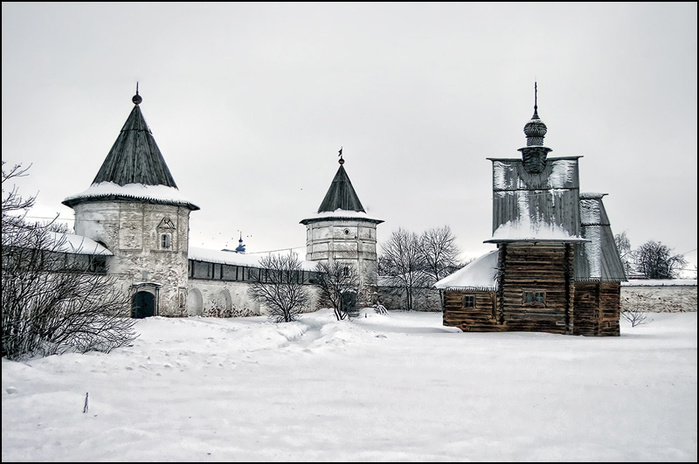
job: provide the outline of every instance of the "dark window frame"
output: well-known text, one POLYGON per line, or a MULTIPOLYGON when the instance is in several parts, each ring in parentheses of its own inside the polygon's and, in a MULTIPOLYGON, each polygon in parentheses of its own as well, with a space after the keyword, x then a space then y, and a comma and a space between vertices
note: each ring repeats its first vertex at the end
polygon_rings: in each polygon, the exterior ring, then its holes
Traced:
POLYGON ((473 294, 468 294, 463 296, 463 307, 466 308, 475 308, 475 295, 473 294))
POLYGON ((539 307, 546 307, 546 291, 539 289, 527 289, 523 290, 522 297, 522 306, 539 307))

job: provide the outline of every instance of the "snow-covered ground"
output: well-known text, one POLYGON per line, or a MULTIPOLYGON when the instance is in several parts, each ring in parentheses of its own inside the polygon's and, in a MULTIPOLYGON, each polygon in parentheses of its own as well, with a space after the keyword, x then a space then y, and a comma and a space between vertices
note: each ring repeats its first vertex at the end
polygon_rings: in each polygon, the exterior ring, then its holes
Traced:
POLYGON ((357 320, 337 322, 329 309, 305 315, 297 323, 275 324, 262 317, 231 319, 198 318, 174 319, 156 317, 137 321, 138 339, 130 346, 109 353, 70 354, 20 362, 2 361, 2 461, 697 461, 697 313, 652 314, 652 323, 631 328, 623 319, 621 337, 599 338, 531 333, 464 333, 442 326, 440 313, 392 312, 383 317, 369 309, 357 320), (87 413, 82 412, 89 392, 87 413))

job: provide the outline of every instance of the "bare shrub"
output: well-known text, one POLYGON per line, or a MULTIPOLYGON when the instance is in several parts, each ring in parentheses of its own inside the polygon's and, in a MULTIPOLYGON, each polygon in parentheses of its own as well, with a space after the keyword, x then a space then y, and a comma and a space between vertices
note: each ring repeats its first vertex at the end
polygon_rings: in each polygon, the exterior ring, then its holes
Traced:
POLYGON ((348 308, 347 304, 343 304, 343 295, 349 292, 357 293, 359 285, 359 278, 356 268, 352 264, 333 261, 332 263, 320 262, 316 265, 317 275, 316 285, 321 289, 321 303, 332 307, 337 320, 342 320, 356 315, 357 313, 354 309, 348 308))
POLYGON ((630 323, 633 328, 639 325, 651 323, 654 320, 648 316, 648 312, 644 310, 648 303, 645 296, 637 294, 635 294, 625 298, 622 302, 621 316, 630 323))
POLYGON ((82 253, 80 249, 66 252, 66 234, 53 232, 56 228, 55 223, 33 224, 26 222, 26 213, 36 198, 23 199, 14 186, 9 192, 5 188, 7 181, 25 175, 27 170, 18 165, 6 172, 3 161, 2 180, 3 189, 2 208, 2 356, 14 360, 32 356, 45 356, 70 351, 85 352, 94 350, 106 352, 128 344, 136 338, 133 328, 135 321, 128 317, 129 300, 118 288, 114 279, 106 275, 102 257, 82 253))
POLYGON ((296 253, 290 253, 286 255, 269 255, 260 259, 261 273, 258 281, 252 283, 248 291, 252 298, 269 309, 269 318, 277 322, 290 322, 296 320, 299 314, 303 312, 310 300, 310 290, 300 282, 303 269, 296 253))

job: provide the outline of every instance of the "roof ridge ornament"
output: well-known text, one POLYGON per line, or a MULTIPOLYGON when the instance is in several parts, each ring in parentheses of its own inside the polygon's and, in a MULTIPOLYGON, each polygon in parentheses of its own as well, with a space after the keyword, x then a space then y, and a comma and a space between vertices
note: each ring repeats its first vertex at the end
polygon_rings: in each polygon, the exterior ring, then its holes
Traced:
POLYGON ((137 81, 136 88, 136 94, 133 96, 132 101, 135 105, 139 105, 142 101, 142 97, 139 95, 138 88, 138 83, 137 81))
POLYGON ((543 121, 539 118, 538 111, 538 91, 537 84, 535 81, 535 96, 534 113, 530 121, 526 123, 523 129, 527 140, 527 146, 543 146, 544 137, 547 132, 547 128, 543 121))
POLYGON ((549 148, 544 146, 544 137, 547 132, 547 128, 543 121, 538 117, 538 88, 536 80, 535 82, 535 90, 534 113, 531 119, 525 125, 523 130, 526 137, 526 147, 518 149, 522 154, 523 160, 523 166, 526 171, 533 174, 542 172, 546 165, 546 159, 548 152, 553 151, 549 148))

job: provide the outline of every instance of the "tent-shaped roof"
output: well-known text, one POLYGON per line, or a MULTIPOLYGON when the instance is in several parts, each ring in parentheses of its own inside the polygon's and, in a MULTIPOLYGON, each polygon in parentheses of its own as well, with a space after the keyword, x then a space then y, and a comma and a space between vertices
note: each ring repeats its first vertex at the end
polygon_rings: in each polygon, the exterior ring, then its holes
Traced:
POLYGON ((193 210, 200 209, 181 195, 139 107, 142 99, 137 92, 132 100, 135 105, 91 185, 86 191, 66 198, 63 202, 66 206, 72 207, 82 202, 95 200, 126 199, 171 204, 183 205, 193 210))
POLYGON ((111 182, 122 186, 128 184, 161 185, 177 188, 176 184, 169 170, 150 130, 147 125, 139 106, 141 100, 138 94, 134 97, 135 105, 116 140, 92 183, 111 182))
POLYGON ((341 163, 339 168, 318 210, 318 213, 327 212, 333 212, 339 209, 345 211, 365 212, 363 207, 342 164, 341 163))

